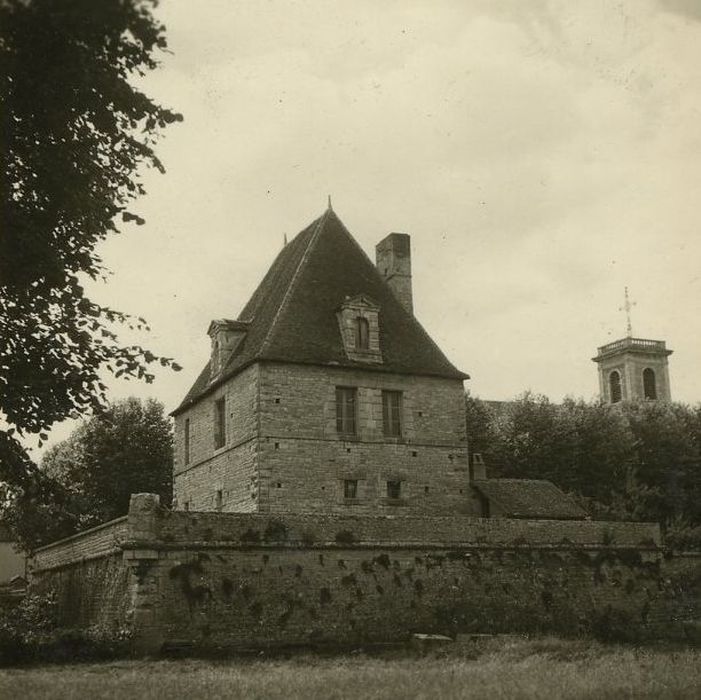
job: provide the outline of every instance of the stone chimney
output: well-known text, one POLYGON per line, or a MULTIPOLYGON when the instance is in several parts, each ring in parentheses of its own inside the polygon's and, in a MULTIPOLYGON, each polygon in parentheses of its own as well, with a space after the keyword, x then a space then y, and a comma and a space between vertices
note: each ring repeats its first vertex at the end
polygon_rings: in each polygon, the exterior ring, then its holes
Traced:
POLYGON ((239 344, 245 335, 248 328, 248 324, 244 322, 225 319, 220 319, 211 321, 208 331, 212 343, 211 347, 210 374, 210 378, 215 378, 222 370, 231 353, 239 344))
POLYGON ((409 313, 413 314, 413 306, 411 272, 411 256, 410 235, 403 233, 391 233, 376 245, 376 265, 380 273, 385 279, 397 298, 409 313))

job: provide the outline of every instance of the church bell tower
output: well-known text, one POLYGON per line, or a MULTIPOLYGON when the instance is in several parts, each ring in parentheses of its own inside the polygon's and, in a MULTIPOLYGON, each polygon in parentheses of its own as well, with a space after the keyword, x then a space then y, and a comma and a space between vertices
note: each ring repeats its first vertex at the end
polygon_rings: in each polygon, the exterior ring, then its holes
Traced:
POLYGON ((637 338, 633 337, 630 313, 632 307, 626 287, 624 309, 627 316, 627 333, 626 337, 599 347, 596 357, 591 359, 597 363, 601 398, 607 403, 641 399, 670 401, 671 397, 667 357, 674 352, 666 348, 666 341, 637 338))

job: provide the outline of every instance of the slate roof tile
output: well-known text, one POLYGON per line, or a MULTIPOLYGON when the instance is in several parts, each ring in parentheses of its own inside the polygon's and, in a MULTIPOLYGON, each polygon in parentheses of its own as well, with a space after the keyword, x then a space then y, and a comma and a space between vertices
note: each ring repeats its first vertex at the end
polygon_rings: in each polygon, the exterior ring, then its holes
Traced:
POLYGON ((546 480, 522 479, 498 479, 475 480, 472 485, 480 493, 500 508, 504 517, 543 519, 584 519, 587 514, 574 501, 551 482, 546 480))

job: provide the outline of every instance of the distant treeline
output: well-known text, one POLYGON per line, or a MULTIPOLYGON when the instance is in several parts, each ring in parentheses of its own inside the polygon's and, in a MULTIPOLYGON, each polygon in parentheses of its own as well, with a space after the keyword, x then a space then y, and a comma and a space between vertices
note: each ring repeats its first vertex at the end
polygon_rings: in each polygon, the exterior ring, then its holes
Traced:
POLYGON ((701 406, 653 401, 625 402, 613 405, 570 399, 555 405, 545 397, 528 392, 509 402, 492 402, 466 396, 467 429, 471 452, 480 452, 486 460, 489 477, 514 477, 548 479, 577 498, 594 518, 658 521, 667 532, 668 540, 680 546, 701 543, 701 406))

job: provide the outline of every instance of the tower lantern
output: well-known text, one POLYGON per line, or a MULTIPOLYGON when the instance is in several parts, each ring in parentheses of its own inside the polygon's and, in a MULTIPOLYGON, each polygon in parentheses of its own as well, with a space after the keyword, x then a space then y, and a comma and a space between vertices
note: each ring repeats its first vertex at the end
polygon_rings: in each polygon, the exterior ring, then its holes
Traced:
POLYGON ((633 337, 630 310, 636 303, 630 301, 627 287, 625 287, 625 305, 620 309, 626 312, 626 336, 598 348, 597 356, 591 359, 597 363, 601 398, 607 403, 617 403, 621 401, 640 399, 670 401, 671 397, 668 367, 668 357, 673 351, 666 348, 666 341, 638 338, 633 337))

